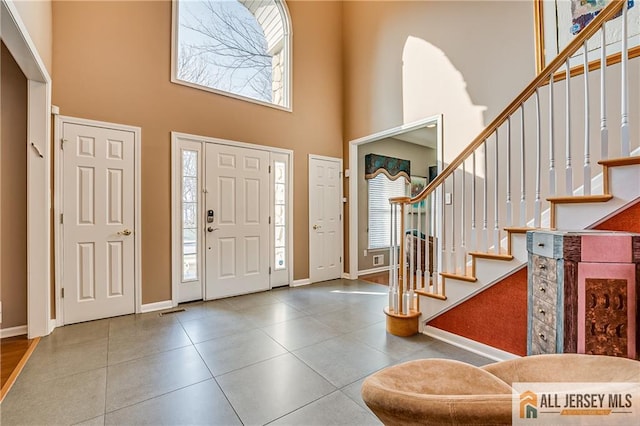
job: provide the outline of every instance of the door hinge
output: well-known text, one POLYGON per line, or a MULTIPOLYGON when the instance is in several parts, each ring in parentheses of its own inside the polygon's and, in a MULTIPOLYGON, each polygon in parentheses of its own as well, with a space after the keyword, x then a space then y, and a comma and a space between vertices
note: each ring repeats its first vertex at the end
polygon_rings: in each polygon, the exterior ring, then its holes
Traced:
POLYGON ((64 298, 65 296, 64 288, 62 288, 61 291, 61 297, 64 298))
POLYGON ((271 165, 269 165, 268 168, 268 173, 271 173, 271 165))
POLYGON ((269 267, 269 274, 270 276, 272 272, 272 268, 270 267, 269 267))
POLYGON ((339 259, 339 263, 342 263, 342 258, 340 255, 339 259))
POLYGON ((62 214, 60 214, 60 224, 63 224, 64 222, 64 215, 62 214))
POLYGON ((63 138, 61 138, 60 144, 61 150, 64 150, 64 144, 67 140, 63 138))
POLYGON ((271 216, 269 216, 268 220, 268 224, 271 224, 271 216))

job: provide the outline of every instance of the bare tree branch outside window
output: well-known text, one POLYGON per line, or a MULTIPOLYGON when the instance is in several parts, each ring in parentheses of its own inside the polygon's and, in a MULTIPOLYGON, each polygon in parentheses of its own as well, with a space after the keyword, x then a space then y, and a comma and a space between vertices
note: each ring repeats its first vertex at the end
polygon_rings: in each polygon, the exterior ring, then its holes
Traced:
POLYGON ((268 48, 263 31, 253 15, 243 5, 236 1, 206 0, 202 1, 180 1, 180 30, 178 60, 178 79, 267 102, 272 102, 272 56, 267 53, 268 48))

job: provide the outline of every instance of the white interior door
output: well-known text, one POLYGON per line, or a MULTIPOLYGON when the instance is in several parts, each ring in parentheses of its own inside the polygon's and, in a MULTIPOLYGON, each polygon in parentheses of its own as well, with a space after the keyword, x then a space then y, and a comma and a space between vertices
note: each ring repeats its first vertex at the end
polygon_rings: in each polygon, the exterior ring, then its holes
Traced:
POLYGON ((134 226, 134 180, 135 164, 134 153, 135 133, 127 131, 65 122, 62 129, 63 141, 63 233, 63 304, 65 324, 132 313, 135 309, 135 287, 134 240, 136 236, 134 226))
POLYGON ((309 163, 309 250, 310 278, 311 282, 316 282, 340 278, 342 273, 342 222, 341 217, 342 207, 341 174, 342 160, 323 157, 309 156, 309 163))
POLYGON ((206 144, 205 189, 205 256, 206 270, 205 299, 213 299, 270 289, 269 270, 269 196, 271 192, 269 185, 269 152, 265 151, 219 144, 206 144))

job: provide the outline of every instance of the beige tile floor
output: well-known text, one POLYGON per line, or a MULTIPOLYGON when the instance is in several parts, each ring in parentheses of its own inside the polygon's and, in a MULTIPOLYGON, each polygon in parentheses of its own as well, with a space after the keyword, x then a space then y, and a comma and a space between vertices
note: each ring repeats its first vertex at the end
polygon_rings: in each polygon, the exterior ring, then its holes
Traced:
POLYGON ((184 425, 188 424, 247 425, 374 425, 380 423, 363 402, 359 394, 362 381, 370 374, 387 366, 414 359, 434 357, 456 359, 476 365, 487 364, 490 360, 422 335, 402 339, 386 334, 383 310, 386 300, 386 286, 360 281, 335 280, 298 288, 284 289, 208 302, 199 302, 181 305, 186 311, 161 316, 158 312, 120 317, 61 327, 42 340, 0 408, 0 422, 3 426, 56 424, 117 425, 151 424, 184 425))

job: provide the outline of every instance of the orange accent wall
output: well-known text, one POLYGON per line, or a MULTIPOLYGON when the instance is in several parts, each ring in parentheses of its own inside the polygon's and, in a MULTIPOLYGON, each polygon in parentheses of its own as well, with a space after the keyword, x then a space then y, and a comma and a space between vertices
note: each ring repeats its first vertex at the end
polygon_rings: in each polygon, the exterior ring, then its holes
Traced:
POLYGON ((640 203, 637 203, 632 206, 610 218, 595 227, 594 229, 614 231, 623 231, 640 233, 640 203))
POLYGON ((526 355, 527 309, 527 269, 523 268, 484 291, 458 306, 448 311, 427 324, 434 327, 480 342, 517 355, 526 355))
MULTIPOLYGON (((527 269, 525 268, 497 283, 488 289, 431 321, 427 325, 435 327, 518 355, 526 355, 527 311, 527 269)), ((636 203, 596 226, 595 229, 602 230, 636 232, 640 233, 640 203, 636 203)))

